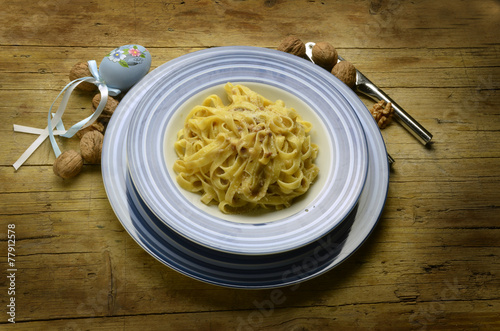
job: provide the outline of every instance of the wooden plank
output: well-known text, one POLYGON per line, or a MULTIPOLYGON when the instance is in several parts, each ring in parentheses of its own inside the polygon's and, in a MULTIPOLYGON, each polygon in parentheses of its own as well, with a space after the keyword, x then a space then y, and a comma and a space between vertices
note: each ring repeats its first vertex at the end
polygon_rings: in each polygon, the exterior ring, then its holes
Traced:
MULTIPOLYGON (((19 323, 24 327, 34 329, 46 329, 57 330, 80 329, 107 330, 119 328, 125 330, 143 328, 150 330, 163 330, 167 329, 176 330, 235 330, 279 330, 302 329, 324 329, 341 328, 345 330, 357 330, 361 328, 379 329, 440 328, 438 329, 462 328, 467 329, 477 327, 471 320, 480 320, 483 328, 494 329, 500 327, 496 314, 499 307, 498 300, 492 301, 488 304, 480 301, 466 302, 454 300, 453 294, 448 294, 442 299, 416 304, 406 303, 388 304, 385 310, 380 312, 380 305, 374 304, 343 305, 335 306, 322 305, 309 307, 277 308, 257 308, 241 311, 203 311, 191 313, 114 316, 105 317, 93 316, 89 318, 54 319, 19 323)), ((85 303, 98 311, 99 307, 92 302, 85 303)), ((5 330, 14 330, 17 325, 6 325, 5 330)))
POLYGON ((97 4, 93 2, 61 0, 46 3, 42 2, 34 5, 28 1, 16 1, 5 5, 2 17, 3 21, 12 23, 1 27, 0 34, 3 45, 58 45, 79 46, 96 45, 107 46, 127 43, 132 40, 153 47, 204 47, 216 45, 254 45, 259 44, 272 47, 288 34, 295 34, 314 39, 334 40, 338 47, 346 46, 376 48, 386 45, 393 47, 431 47, 436 46, 459 47, 458 40, 466 40, 469 47, 494 44, 498 24, 495 14, 499 4, 493 0, 477 2, 446 2, 424 1, 403 2, 399 1, 339 2, 302 1, 298 2, 266 1, 173 1, 169 2, 151 1, 143 2, 139 5, 132 1, 109 1, 97 4), (78 13, 72 8, 79 8, 78 13), (21 14, 23 19, 17 19, 21 14))
MULTIPOLYGON (((499 49, 488 47, 468 51, 452 48, 426 49, 411 49, 411 57, 406 49, 372 49, 338 48, 338 52, 352 63, 376 84, 382 88, 395 88, 399 87, 410 88, 435 87, 439 88, 456 87, 471 87, 486 91, 497 90, 499 86, 500 69, 498 65, 494 66, 486 65, 486 63, 494 63, 499 49), (456 56, 459 51, 460 57, 456 56)), ((68 75, 73 65, 79 62, 94 60, 99 64, 103 58, 113 48, 92 47, 88 48, 76 47, 32 47, 17 46, 1 50, 0 54, 4 60, 0 64, 0 71, 11 74, 12 79, 5 80, 0 84, 0 89, 15 90, 36 89, 60 91, 69 81, 68 75)), ((152 69, 175 58, 203 48, 186 48, 174 49, 165 47, 159 48, 150 48, 152 56, 152 69)))

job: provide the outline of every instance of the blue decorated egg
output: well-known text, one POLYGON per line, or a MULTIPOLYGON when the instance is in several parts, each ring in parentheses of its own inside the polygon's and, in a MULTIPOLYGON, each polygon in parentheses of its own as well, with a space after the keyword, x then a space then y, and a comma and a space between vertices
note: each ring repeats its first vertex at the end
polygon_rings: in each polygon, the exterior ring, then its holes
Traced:
POLYGON ((151 66, 151 56, 148 50, 142 46, 133 44, 118 47, 105 56, 99 66, 99 75, 108 87, 119 89, 120 91, 125 92, 129 89, 147 74, 151 66))

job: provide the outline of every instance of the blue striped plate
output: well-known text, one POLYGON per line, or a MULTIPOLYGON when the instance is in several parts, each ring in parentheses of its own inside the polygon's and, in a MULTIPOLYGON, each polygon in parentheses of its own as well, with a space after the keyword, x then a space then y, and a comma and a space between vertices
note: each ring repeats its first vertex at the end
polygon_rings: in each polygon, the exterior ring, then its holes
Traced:
POLYGON ((301 58, 275 50, 253 47, 219 47, 187 54, 165 64, 148 76, 144 85, 147 91, 133 106, 127 141, 127 159, 131 179, 141 199, 156 216, 175 232, 198 244, 224 252, 251 255, 275 254, 292 250, 310 244, 339 226, 356 205, 366 180, 368 160, 367 145, 364 132, 355 110, 345 96, 354 93, 345 89, 345 85, 324 70, 301 58), (287 107, 293 107, 306 120, 312 123, 311 140, 319 146, 319 154, 316 162, 320 170, 319 176, 309 191, 289 208, 272 212, 231 215, 222 214, 216 206, 207 206, 200 202, 200 195, 183 190, 178 185, 172 168, 177 157, 173 147, 177 133, 183 126, 184 119, 191 109, 211 94, 219 94, 225 101, 223 86, 228 82, 245 85, 272 101, 283 99, 287 107))
POLYGON ((345 86, 338 87, 344 96, 346 102, 356 111, 366 136, 369 159, 368 171, 365 185, 357 203, 349 215, 339 226, 312 242, 297 249, 276 254, 244 256, 215 250, 187 239, 173 230, 154 214, 144 202, 132 182, 127 165, 127 149, 124 143, 127 139, 131 120, 138 105, 147 93, 165 74, 160 70, 155 70, 128 92, 116 110, 109 124, 105 135, 102 158, 102 170, 103 180, 108 197, 115 214, 131 237, 145 250, 160 262, 185 275, 207 283, 234 288, 259 289, 286 286, 310 279, 322 274, 335 267, 355 252, 365 241, 373 230, 381 214, 387 195, 389 179, 389 167, 387 161, 387 154, 381 134, 373 119, 362 102, 345 86))

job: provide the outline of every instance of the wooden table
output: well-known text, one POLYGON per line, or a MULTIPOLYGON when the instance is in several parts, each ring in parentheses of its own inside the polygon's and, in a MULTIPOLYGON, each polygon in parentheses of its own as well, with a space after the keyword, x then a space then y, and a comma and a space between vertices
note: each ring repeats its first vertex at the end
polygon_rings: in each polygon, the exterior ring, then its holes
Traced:
MULTIPOLYGON (((500 66, 500 3, 496 1, 366 0, 352 1, 146 1, 38 1, 1 1, 0 54, 1 143, 0 154, 0 283, 1 329, 6 330, 205 330, 500 329, 500 228, 498 215, 500 204, 500 66), (244 45, 274 48, 290 33, 306 41, 327 41, 375 83, 380 86, 435 136, 431 145, 425 148, 396 122, 383 130, 387 148, 396 161, 392 169, 387 204, 376 228, 365 244, 343 264, 319 277, 296 286, 282 288, 280 302, 259 310, 273 297, 273 290, 242 290, 217 287, 188 278, 159 263, 132 240, 114 214, 106 195, 99 165, 85 165, 80 176, 64 181, 51 172, 55 157, 47 140, 17 172, 12 165, 34 139, 33 135, 13 132, 13 124, 45 128, 48 109, 59 92, 69 82, 68 74, 74 63, 97 60, 117 46, 134 43, 146 46, 152 54, 153 68, 184 54, 214 46, 244 45), (15 247, 15 271, 8 264, 8 246, 15 247), (9 303, 15 298, 15 324, 9 323, 9 303), (15 234, 15 246, 9 244, 7 237, 15 234)), ((74 92, 64 117, 65 123, 74 123, 90 114, 92 93, 74 92)), ((78 139, 58 139, 63 150, 78 148, 78 139)), ((369 108, 374 102, 362 99, 369 108)))

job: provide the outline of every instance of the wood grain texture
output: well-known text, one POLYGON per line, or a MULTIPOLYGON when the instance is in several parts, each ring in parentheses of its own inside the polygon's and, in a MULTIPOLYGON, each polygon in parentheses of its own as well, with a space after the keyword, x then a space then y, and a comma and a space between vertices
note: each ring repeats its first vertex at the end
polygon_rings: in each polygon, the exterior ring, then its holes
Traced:
MULTIPOLYGON (((20 0, 2 3, 0 33, 0 140, 0 308, 2 330, 245 330, 401 330, 500 329, 500 228, 499 224, 500 192, 500 68, 499 1, 362 0, 350 1, 235 1, 221 0, 177 1, 80 1, 56 0, 35 2, 20 0), (44 128, 48 109, 61 89, 69 82, 68 72, 75 63, 94 59, 99 62, 113 47, 133 42, 146 46, 152 52, 153 68, 184 54, 215 46, 246 45, 273 48, 288 34, 294 34, 306 41, 327 41, 403 107, 435 136, 431 145, 425 148, 396 122, 382 131, 389 152, 396 160, 391 172, 387 201, 379 223, 365 244, 342 265, 312 280, 294 286, 271 290, 245 291, 212 286, 184 276, 164 266, 137 245, 117 220, 106 196, 99 165, 85 165, 80 176, 64 181, 52 173, 54 158, 49 142, 45 142, 17 172, 11 166, 35 138, 31 135, 13 132, 13 123, 44 128), (16 225, 16 324, 8 323, 8 305, 7 224, 16 225)), ((64 117, 65 124, 75 123, 91 113, 91 92, 74 92, 64 117)), ((78 139, 58 139, 62 149, 78 149, 78 139)), ((360 97, 369 108, 374 101, 360 97)))

